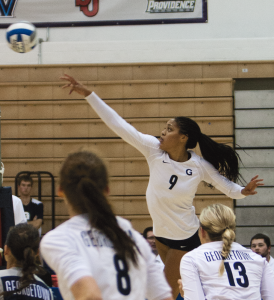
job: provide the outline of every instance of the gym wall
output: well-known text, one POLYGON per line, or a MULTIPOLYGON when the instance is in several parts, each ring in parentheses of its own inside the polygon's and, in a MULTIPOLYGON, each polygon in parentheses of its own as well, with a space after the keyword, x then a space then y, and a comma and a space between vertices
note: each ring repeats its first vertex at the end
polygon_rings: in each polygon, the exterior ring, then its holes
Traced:
MULTIPOLYGON (((274 56, 273 52, 274 40, 274 25, 272 13, 274 4, 272 0, 264 0, 260 2, 256 0, 209 0, 208 5, 208 23, 185 24, 117 26, 87 27, 55 28, 49 28, 49 41, 42 43, 41 55, 41 64, 93 63, 160 62, 213 61, 258 60, 272 60, 274 56)), ((31 52, 23 55, 12 52, 7 46, 5 40, 5 29, 0 29, 0 65, 13 64, 38 64, 38 47, 31 52)), ((42 28, 38 30, 39 38, 46 39, 46 29, 42 28)))

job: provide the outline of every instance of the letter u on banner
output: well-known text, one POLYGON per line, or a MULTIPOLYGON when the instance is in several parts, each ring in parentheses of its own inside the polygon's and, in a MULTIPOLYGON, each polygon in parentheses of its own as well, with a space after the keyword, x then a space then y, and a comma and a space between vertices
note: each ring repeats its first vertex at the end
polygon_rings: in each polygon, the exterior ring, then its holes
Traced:
POLYGON ((99 0, 76 0, 76 6, 80 6, 80 9, 86 16, 91 17, 95 16, 98 12, 99 8, 99 0), (89 10, 89 7, 88 7, 91 3, 92 5, 92 10, 89 10))

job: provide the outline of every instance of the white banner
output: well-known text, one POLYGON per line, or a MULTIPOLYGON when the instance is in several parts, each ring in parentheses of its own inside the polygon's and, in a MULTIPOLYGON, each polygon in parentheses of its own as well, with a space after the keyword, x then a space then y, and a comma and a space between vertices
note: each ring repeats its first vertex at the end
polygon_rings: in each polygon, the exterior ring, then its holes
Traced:
POLYGON ((182 0, 178 1, 166 0, 0 0, 0 27, 7 27, 9 24, 24 20, 34 23, 38 27, 82 26, 126 25, 133 24, 149 24, 203 22, 207 22, 207 4, 206 0, 182 0))

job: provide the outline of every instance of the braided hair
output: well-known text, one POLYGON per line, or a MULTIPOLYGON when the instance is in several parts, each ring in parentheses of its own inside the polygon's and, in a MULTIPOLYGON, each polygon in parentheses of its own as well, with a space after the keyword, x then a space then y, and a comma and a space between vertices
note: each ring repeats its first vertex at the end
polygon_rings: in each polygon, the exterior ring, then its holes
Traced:
POLYGON ((213 204, 203 209, 203 210, 200 216, 200 223, 202 228, 207 232, 209 237, 211 241, 223 241, 222 251, 221 254, 223 259, 220 266, 219 273, 220 277, 224 271, 224 260, 228 257, 231 247, 231 245, 235 239, 236 217, 232 210, 228 207, 224 205, 220 204, 213 204))

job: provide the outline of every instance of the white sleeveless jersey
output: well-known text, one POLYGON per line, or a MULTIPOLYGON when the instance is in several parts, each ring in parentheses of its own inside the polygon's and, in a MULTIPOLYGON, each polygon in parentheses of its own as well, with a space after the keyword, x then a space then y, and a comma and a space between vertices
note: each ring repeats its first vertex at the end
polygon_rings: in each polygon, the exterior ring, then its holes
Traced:
POLYGON ((204 244, 189 252, 182 258, 180 266, 180 271, 182 279, 184 291, 184 300, 252 300, 274 300, 274 274, 266 260, 259 255, 244 247, 237 243, 233 243, 228 257, 225 261, 225 270, 222 276, 219 276, 219 270, 222 259, 221 253, 223 242, 219 241, 204 244))
POLYGON ((193 200, 199 184, 202 180, 211 184, 231 198, 238 199, 246 197, 241 194, 242 187, 228 180, 220 174, 212 165, 192 151, 190 151, 192 158, 185 162, 177 162, 170 159, 167 153, 159 149, 159 143, 158 139, 152 136, 140 133, 123 119, 93 92, 86 99, 100 117, 115 133, 137 149, 145 156, 149 165, 150 175, 146 196, 149 211, 153 221, 153 227, 155 236, 176 240, 186 239, 190 237, 198 230, 199 222, 195 214, 195 209, 193 205, 193 200))
POLYGON ((42 240, 40 249, 43 257, 47 263, 57 274, 60 291, 64 299, 69 300, 74 299, 70 289, 74 283, 83 277, 90 276, 94 278, 100 289, 104 300, 144 300, 145 298, 159 300, 167 298, 171 296, 170 288, 167 283, 155 260, 155 256, 152 252, 146 240, 138 232, 134 231, 130 224, 127 220, 117 217, 118 225, 133 238, 140 252, 138 252, 138 267, 126 262, 117 256, 113 248, 112 244, 105 235, 90 226, 87 215, 79 215, 72 218, 46 234, 42 240))

